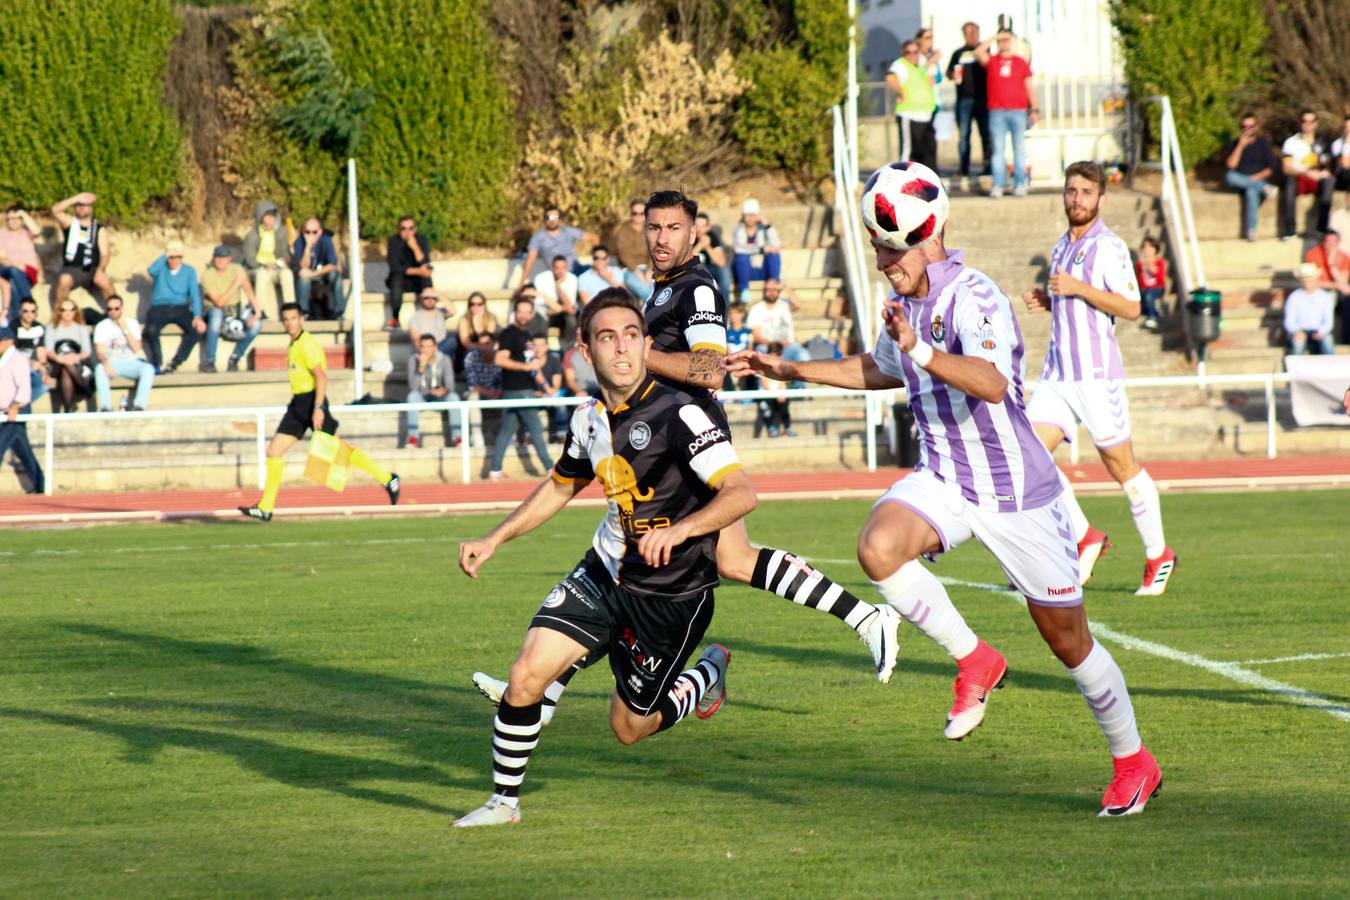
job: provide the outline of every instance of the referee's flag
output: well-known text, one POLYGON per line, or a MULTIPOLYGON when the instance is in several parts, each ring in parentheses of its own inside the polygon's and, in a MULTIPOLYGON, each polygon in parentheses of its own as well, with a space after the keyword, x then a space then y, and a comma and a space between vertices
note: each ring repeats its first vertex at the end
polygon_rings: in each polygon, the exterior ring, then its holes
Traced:
POLYGON ((343 492, 347 483, 350 460, 354 447, 327 433, 316 431, 311 438, 305 470, 305 476, 316 484, 327 487, 336 492, 343 492))

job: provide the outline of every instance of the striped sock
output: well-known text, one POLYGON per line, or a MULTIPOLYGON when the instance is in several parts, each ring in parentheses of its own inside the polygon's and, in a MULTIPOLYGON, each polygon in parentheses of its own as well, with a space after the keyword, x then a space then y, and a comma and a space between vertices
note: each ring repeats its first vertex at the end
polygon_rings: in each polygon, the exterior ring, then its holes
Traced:
POLYGON ((382 468, 360 449, 353 448, 350 458, 350 464, 369 474, 382 485, 387 484, 392 476, 390 472, 382 468))
POLYGON ((717 671, 711 662, 705 660, 678 675, 670 689, 658 705, 662 720, 657 730, 659 732, 671 728, 695 709, 702 696, 717 683, 718 676, 717 671))
POLYGON ((860 633, 861 626, 869 620, 876 610, 871 604, 865 603, 798 557, 785 551, 763 547, 759 552, 751 582, 752 587, 772 592, 797 604, 828 613, 842 620, 851 628, 860 633))
POLYGON ((494 722, 492 745, 494 792, 503 797, 515 800, 518 796, 530 755, 537 745, 541 726, 541 703, 520 707, 513 706, 503 699, 499 706, 494 722))
POLYGON ((285 464, 284 456, 268 457, 266 463, 265 483, 263 495, 257 504, 258 508, 266 512, 271 512, 274 508, 283 476, 285 464))
POLYGON ((545 689, 544 697, 541 703, 542 722, 546 724, 552 718, 559 700, 571 679, 579 670, 575 665, 564 673, 554 682, 545 689))
POLYGON ((1113 756, 1119 758, 1131 755, 1139 750, 1141 743, 1130 698, 1122 672, 1108 651, 1096 641, 1088 656, 1076 667, 1068 669, 1092 711, 1100 729, 1108 741, 1113 756))

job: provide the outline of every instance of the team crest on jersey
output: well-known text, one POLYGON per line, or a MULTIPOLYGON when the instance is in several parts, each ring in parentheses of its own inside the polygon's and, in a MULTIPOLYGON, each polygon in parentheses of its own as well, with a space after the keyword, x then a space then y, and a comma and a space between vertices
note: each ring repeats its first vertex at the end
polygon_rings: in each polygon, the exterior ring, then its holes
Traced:
POLYGON ((670 287, 666 287, 655 296, 652 302, 653 306, 657 307, 661 306, 670 300, 673 294, 673 289, 670 287))
POLYGON ((633 425, 629 433, 629 442, 634 449, 638 450, 642 450, 649 444, 651 437, 651 428, 644 422, 639 421, 633 425))
POLYGON ((1080 250, 1076 256, 1073 261, 1075 265, 1081 265, 1085 262, 1086 254, 1086 250, 1080 250))
POLYGON ((548 594, 542 605, 543 608, 556 608, 563 604, 565 597, 565 589, 559 584, 548 594))
POLYGON ((930 330, 931 337, 935 341, 943 341, 945 338, 945 325, 941 315, 934 315, 930 330))

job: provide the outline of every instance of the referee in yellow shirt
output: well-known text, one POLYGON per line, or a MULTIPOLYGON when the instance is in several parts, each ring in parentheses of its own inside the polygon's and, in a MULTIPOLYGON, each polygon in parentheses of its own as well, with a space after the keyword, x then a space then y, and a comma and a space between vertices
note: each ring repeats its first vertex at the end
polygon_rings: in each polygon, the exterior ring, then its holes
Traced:
MULTIPOLYGON (((265 522, 271 520, 284 470, 284 454, 311 429, 333 435, 340 423, 328 412, 326 358, 318 339, 304 329, 304 318, 298 303, 284 303, 280 310, 283 325, 291 340, 287 355, 290 384, 293 396, 267 450, 266 477, 263 495, 256 505, 238 508, 243 515, 265 522)), ((382 469, 361 450, 352 449, 350 463, 373 477, 383 485, 393 505, 398 502, 400 491, 398 475, 382 469)))

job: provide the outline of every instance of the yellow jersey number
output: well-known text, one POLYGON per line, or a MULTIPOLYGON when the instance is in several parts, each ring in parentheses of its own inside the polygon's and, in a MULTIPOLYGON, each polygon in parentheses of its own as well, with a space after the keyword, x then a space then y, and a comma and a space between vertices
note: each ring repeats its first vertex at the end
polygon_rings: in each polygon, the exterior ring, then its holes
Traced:
POLYGON ((644 534, 654 529, 669 528, 673 522, 667 517, 654 517, 656 518, 629 519, 629 531, 633 534, 644 534))

